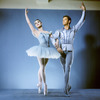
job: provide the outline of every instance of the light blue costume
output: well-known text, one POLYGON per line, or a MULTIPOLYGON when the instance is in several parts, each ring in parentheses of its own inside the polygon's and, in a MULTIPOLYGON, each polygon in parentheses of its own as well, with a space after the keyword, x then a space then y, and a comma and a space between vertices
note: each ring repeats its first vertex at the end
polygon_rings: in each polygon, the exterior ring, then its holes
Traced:
POLYGON ((69 84, 69 80, 70 70, 73 58, 73 43, 75 35, 75 34, 80 28, 83 24, 85 19, 85 11, 83 11, 82 14, 81 18, 76 25, 71 28, 68 30, 64 29, 64 28, 60 30, 58 30, 54 33, 56 34, 53 34, 51 39, 54 46, 57 38, 58 40, 59 38, 59 43, 60 47, 64 52, 64 56, 63 54, 60 58, 60 61, 64 70, 64 73, 65 77, 64 75, 65 81, 65 87, 64 85, 65 93, 67 90, 67 93, 70 85, 69 84))
POLYGON ((38 40, 40 44, 38 46, 34 46, 27 50, 26 51, 29 57, 30 56, 35 56, 39 58, 55 58, 56 59, 60 57, 60 55, 57 50, 53 47, 50 47, 50 34, 49 36, 50 32, 49 34, 47 33, 40 33, 37 39, 38 39, 38 40))

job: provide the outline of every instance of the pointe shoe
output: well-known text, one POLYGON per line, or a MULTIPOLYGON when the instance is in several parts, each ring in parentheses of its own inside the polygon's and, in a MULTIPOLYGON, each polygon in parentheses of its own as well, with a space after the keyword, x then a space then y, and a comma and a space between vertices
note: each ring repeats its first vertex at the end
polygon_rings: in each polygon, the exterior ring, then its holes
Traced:
POLYGON ((40 84, 37 84, 38 90, 39 95, 42 91, 41 92, 42 88, 42 83, 38 83, 40 84))
POLYGON ((45 83, 44 88, 44 96, 48 95, 47 94, 47 85, 45 83))

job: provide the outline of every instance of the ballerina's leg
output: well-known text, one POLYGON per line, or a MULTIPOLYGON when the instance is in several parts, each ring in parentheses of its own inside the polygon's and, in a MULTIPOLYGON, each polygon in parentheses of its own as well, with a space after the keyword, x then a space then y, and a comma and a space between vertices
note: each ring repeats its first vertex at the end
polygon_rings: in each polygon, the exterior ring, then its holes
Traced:
POLYGON ((40 67, 40 70, 42 71, 40 71, 44 85, 44 95, 47 95, 47 89, 46 80, 45 71, 45 67, 48 61, 48 59, 44 58, 38 58, 39 63, 40 67))

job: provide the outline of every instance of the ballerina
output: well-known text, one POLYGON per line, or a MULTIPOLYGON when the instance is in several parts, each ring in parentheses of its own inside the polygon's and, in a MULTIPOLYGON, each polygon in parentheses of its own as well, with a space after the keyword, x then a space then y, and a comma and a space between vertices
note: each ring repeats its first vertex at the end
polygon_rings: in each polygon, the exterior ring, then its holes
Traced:
POLYGON ((50 37, 52 33, 47 31, 43 30, 42 23, 39 19, 36 19, 34 23, 37 29, 34 28, 29 19, 27 13, 28 15, 27 7, 25 10, 25 17, 28 24, 31 30, 34 37, 37 38, 40 44, 38 46, 34 46, 27 50, 26 51, 29 57, 30 56, 36 56, 38 60, 40 68, 39 67, 38 76, 39 83, 37 84, 38 88, 38 93, 41 93, 42 85, 42 80, 44 84, 44 95, 47 95, 47 89, 46 78, 45 71, 45 67, 47 63, 49 58, 56 59, 60 57, 60 53, 58 53, 58 52, 55 48, 51 48, 49 44, 50 37))

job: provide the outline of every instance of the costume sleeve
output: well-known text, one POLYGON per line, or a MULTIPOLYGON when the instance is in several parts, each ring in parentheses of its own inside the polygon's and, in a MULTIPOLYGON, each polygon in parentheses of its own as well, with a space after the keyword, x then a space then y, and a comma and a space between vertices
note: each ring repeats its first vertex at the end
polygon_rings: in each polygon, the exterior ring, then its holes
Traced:
POLYGON ((58 29, 53 35, 52 33, 51 41, 54 46, 55 46, 56 39, 59 38, 59 33, 60 33, 58 29))
POLYGON ((74 26, 73 27, 74 31, 77 32, 81 27, 84 23, 85 21, 86 11, 84 11, 83 10, 82 15, 80 19, 76 25, 74 26))

